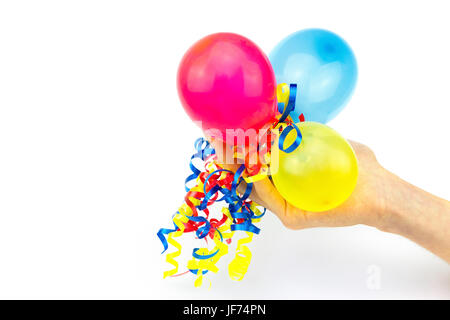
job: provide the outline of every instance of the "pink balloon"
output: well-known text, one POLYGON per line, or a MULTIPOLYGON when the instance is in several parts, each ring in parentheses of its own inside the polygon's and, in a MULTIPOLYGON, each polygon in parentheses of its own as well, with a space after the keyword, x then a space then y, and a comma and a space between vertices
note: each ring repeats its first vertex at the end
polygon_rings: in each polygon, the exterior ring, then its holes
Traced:
POLYGON ((259 129, 269 122, 273 120, 276 113, 276 84, 273 69, 266 55, 250 40, 242 36, 231 33, 217 33, 205 37, 194 44, 186 53, 182 59, 178 71, 177 81, 179 96, 186 111, 193 121, 199 121, 204 130, 218 129, 224 135, 227 129, 259 129))

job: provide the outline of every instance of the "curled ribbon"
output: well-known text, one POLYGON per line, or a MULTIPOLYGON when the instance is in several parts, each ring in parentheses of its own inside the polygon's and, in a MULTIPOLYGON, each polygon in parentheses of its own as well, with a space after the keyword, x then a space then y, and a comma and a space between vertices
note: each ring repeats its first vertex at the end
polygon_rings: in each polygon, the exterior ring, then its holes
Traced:
POLYGON ((213 249, 203 248, 194 248, 192 252, 192 258, 187 264, 188 271, 198 276, 194 285, 201 286, 204 275, 209 271, 218 272, 216 264, 221 257, 228 253, 228 243, 224 241, 232 238, 234 231, 241 230, 250 233, 259 233, 259 229, 252 223, 262 216, 257 208, 257 204, 248 199, 252 189, 252 184, 248 182, 242 195, 237 191, 238 187, 244 180, 243 176, 246 168, 243 164, 235 173, 220 167, 215 160, 215 152, 208 142, 201 138, 195 142, 196 153, 191 157, 190 168, 192 172, 185 181, 186 187, 194 181, 194 186, 188 189, 184 202, 173 218, 174 229, 161 228, 157 234, 163 245, 164 251, 168 250, 170 244, 177 250, 166 255, 166 261, 174 267, 164 273, 164 277, 177 275, 179 266, 176 259, 181 253, 181 244, 174 239, 185 233, 194 232, 198 239, 204 239, 208 236, 212 239, 215 245, 213 249), (229 206, 222 209, 222 219, 209 218, 209 207, 218 201, 224 201, 229 206), (197 168, 193 163, 194 158, 200 158, 204 163, 204 169, 197 168))
POLYGON ((174 267, 164 272, 164 278, 170 276, 177 276, 179 265, 175 259, 181 255, 182 246, 177 240, 181 235, 193 232, 198 239, 204 239, 206 243, 208 238, 212 239, 213 247, 194 248, 192 252, 192 259, 187 262, 187 272, 196 275, 195 286, 201 286, 205 275, 210 271, 215 272, 219 271, 216 264, 222 256, 226 255, 229 250, 228 246, 236 231, 243 231, 247 237, 238 240, 235 257, 229 265, 228 270, 230 278, 238 281, 242 280, 247 271, 250 264, 252 254, 247 245, 252 241, 254 234, 259 234, 260 229, 254 225, 264 216, 266 209, 262 212, 258 209, 258 204, 249 199, 254 182, 267 176, 272 142, 267 139, 272 133, 279 133, 279 150, 286 152, 292 152, 300 145, 302 137, 300 130, 292 121, 289 114, 294 110, 297 88, 295 84, 281 84, 277 86, 278 108, 281 115, 267 130, 266 135, 252 148, 247 144, 242 148, 234 146, 234 156, 245 161, 235 173, 222 168, 218 162, 214 149, 209 142, 202 138, 196 140, 194 146, 196 151, 191 157, 189 165, 191 172, 185 180, 186 195, 184 201, 172 218, 174 229, 162 228, 156 233, 163 246, 163 254, 172 247, 176 250, 166 254, 166 261, 174 267), (222 208, 222 218, 211 218, 209 210, 216 202, 225 202, 227 206, 222 208), (259 160, 256 164, 250 164, 249 159, 253 152, 262 152, 264 163, 259 160), (293 129, 296 133, 296 138, 288 147, 284 146, 286 138, 293 129), (199 168, 194 165, 194 159, 200 159, 203 163, 203 168, 199 168), (238 187, 245 182, 246 186, 242 193, 238 192, 238 187))

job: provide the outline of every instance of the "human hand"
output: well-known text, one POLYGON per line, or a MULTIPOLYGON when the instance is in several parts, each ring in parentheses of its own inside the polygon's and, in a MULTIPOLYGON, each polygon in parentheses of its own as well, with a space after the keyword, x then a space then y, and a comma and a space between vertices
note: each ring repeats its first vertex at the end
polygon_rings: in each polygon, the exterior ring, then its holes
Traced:
MULTIPOLYGON (((253 183, 253 188, 250 198, 257 203, 265 207, 278 216, 284 225, 291 229, 299 229, 315 227, 331 227, 348 226, 358 224, 366 224, 374 226, 381 226, 386 223, 383 208, 384 204, 383 183, 387 177, 387 172, 378 163, 373 152, 365 145, 355 142, 350 142, 356 154, 359 165, 359 174, 356 187, 351 196, 340 206, 332 210, 325 212, 310 212, 299 209, 295 207, 285 200, 277 190, 269 178, 265 178, 259 181, 253 183)), ((216 150, 217 158, 224 168, 235 172, 240 164, 232 163, 225 163, 225 151, 229 146, 214 140, 213 145, 216 150)), ((241 185, 238 191, 245 190, 245 185, 241 185)))
MULTIPOLYGON (((382 231, 394 233, 404 236, 424 247, 450 263, 450 202, 435 196, 410 184, 388 171, 380 165, 371 149, 364 145, 356 142, 350 141, 358 160, 358 178, 356 186, 350 197, 342 204, 336 208, 325 212, 309 212, 296 208, 284 199, 268 177, 254 183, 250 198, 275 214, 288 229, 300 229, 318 227, 340 227, 363 224, 375 227, 382 231)), ((234 172, 238 169, 239 163, 225 163, 227 148, 232 148, 215 140, 213 144, 216 151, 218 161, 225 168, 234 172)), ((242 193, 245 188, 245 184, 239 186, 238 191, 242 193)))

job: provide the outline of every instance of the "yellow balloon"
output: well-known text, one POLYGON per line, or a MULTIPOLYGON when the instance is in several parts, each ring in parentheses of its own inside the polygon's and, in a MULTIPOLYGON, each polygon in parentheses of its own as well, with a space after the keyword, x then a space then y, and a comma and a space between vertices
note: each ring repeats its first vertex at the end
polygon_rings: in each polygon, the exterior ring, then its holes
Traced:
MULTIPOLYGON (((278 157, 274 157, 271 164, 272 178, 276 188, 288 202, 298 208, 308 211, 318 212, 329 210, 338 206, 350 196, 356 185, 358 174, 358 166, 355 154, 349 143, 335 131, 329 127, 320 123, 312 122, 301 122, 298 126, 302 135, 302 142, 293 152, 288 153, 278 150, 278 157)), ((284 141, 285 148, 293 142, 297 135, 296 130, 291 130, 284 141)), ((274 146, 278 148, 278 140, 274 146)))

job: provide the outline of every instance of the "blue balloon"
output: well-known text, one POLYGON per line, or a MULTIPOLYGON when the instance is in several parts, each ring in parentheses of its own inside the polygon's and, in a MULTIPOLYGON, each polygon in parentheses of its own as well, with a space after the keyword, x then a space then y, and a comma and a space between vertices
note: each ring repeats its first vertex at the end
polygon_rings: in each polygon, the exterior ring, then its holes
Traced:
POLYGON ((298 123, 300 114, 303 113, 306 121, 313 121, 325 123, 335 117, 343 108, 350 98, 356 85, 357 75, 357 65, 355 57, 350 47, 341 37, 329 31, 320 29, 305 29, 292 34, 281 41, 272 51, 269 56, 276 76, 277 83, 297 84, 296 108, 290 114, 294 121, 298 123))

